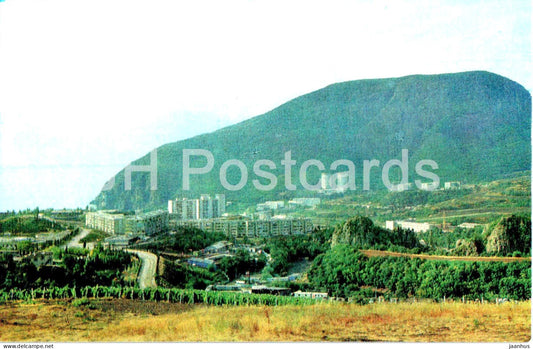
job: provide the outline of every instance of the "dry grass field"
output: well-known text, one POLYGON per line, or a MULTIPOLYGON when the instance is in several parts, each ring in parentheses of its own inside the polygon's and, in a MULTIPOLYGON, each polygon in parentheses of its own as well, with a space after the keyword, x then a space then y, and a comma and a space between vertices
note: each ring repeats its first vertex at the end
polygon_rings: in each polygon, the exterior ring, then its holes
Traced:
POLYGON ((33 304, 18 302, 0 305, 0 341, 40 341, 63 342, 98 341, 102 342, 125 341, 307 341, 395 341, 418 342, 525 342, 530 340, 531 330, 531 315, 530 302, 495 304, 429 303, 381 303, 368 305, 340 304, 322 304, 310 306, 282 306, 278 307, 250 306, 220 307, 200 305, 189 305, 110 299, 99 299, 80 306, 74 306, 68 301, 39 301, 33 304))

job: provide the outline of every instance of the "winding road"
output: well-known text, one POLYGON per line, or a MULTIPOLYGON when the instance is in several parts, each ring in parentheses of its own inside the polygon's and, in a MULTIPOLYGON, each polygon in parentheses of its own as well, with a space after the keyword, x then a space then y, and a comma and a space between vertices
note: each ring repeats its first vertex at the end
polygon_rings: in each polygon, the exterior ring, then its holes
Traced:
POLYGON ((130 253, 135 254, 141 259, 142 263, 138 278, 139 287, 143 289, 146 288, 153 288, 157 287, 155 280, 156 267, 157 263, 157 256, 152 253, 144 251, 127 249, 126 251, 130 253))
MULTIPOLYGON (((157 262, 157 256, 154 254, 149 252, 138 250, 126 249, 125 251, 136 255, 139 257, 142 263, 140 271, 138 277, 138 283, 140 288, 156 288, 157 286, 155 279, 156 270, 157 262)), ((83 229, 68 242, 61 247, 66 246, 70 248, 82 248, 83 244, 79 241, 90 233, 90 229, 83 229)), ((85 246, 90 249, 94 249, 94 243, 89 243, 85 246)))

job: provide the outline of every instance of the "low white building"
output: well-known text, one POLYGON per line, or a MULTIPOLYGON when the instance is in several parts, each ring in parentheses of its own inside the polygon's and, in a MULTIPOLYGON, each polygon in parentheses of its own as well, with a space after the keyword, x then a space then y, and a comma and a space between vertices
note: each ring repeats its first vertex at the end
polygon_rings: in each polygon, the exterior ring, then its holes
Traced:
POLYGON ((204 250, 205 253, 221 253, 229 251, 232 245, 233 244, 227 241, 220 241, 207 247, 204 250))
POLYGON ((294 198, 288 202, 290 208, 291 207, 301 206, 308 207, 313 207, 313 208, 319 205, 322 199, 318 198, 294 198))
POLYGON ((472 229, 478 226, 480 226, 483 224, 471 223, 463 223, 459 225, 458 226, 458 227, 468 229, 472 229))
POLYGON ((401 221, 386 221, 386 229, 393 230, 397 227, 399 227, 403 229, 410 229, 414 231, 415 232, 425 232, 430 230, 432 226, 428 223, 423 222, 401 221))
POLYGON ((438 188, 434 182, 430 182, 426 183, 421 183, 419 188, 420 190, 431 191, 438 189, 438 188))
POLYGON ((274 210, 280 209, 285 207, 285 202, 283 201, 266 201, 266 202, 259 204, 256 205, 256 209, 257 211, 274 210))
POLYGON ((445 182, 444 187, 445 190, 460 189, 461 187, 460 182, 456 181, 451 181, 453 182, 445 182))
POLYGON ((411 183, 398 183, 400 184, 393 185, 393 188, 389 191, 399 192, 411 190, 413 188, 413 184, 411 183))
POLYGON ((317 299, 327 299, 328 297, 328 293, 322 292, 304 292, 299 290, 295 292, 294 291, 293 296, 296 297, 308 298, 317 299))

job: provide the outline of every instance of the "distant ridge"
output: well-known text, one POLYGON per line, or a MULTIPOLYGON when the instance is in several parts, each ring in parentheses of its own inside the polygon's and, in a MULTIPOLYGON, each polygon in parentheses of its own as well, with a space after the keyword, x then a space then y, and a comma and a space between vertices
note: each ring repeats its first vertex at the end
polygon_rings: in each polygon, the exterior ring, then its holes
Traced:
MULTIPOLYGON (((252 202, 259 200, 288 198, 298 195, 306 195, 298 180, 298 171, 303 161, 310 159, 320 160, 327 168, 336 159, 347 159, 355 163, 357 190, 362 190, 362 168, 364 160, 378 159, 382 164, 391 159, 401 159, 401 149, 409 149, 409 182, 417 178, 413 168, 420 159, 431 159, 438 163, 440 169, 433 171, 444 181, 476 182, 501 178, 531 168, 531 95, 521 85, 504 77, 484 71, 473 71, 460 73, 435 75, 416 75, 397 78, 353 81, 337 83, 294 99, 266 113, 211 133, 164 145, 158 148, 158 190, 151 192, 149 174, 132 174, 132 191, 124 191, 124 170, 118 173, 113 188, 98 195, 93 202, 100 208, 130 209, 164 207, 168 199, 178 195, 193 196, 203 193, 225 193, 229 201, 252 202), (207 149, 213 154, 215 161, 214 169, 208 174, 191 176, 190 191, 182 191, 182 149, 207 149), (246 165, 249 177, 247 184, 242 190, 232 192, 224 190, 219 179, 219 167, 227 159, 238 159, 246 165), (257 178, 252 171, 254 163, 261 158, 275 161, 278 169, 268 171, 275 174, 278 180, 277 188, 270 191, 259 191, 252 184, 252 180, 257 178), (280 163, 288 150, 297 164, 293 168, 292 183, 297 184, 296 192, 285 189, 283 168, 280 163)), ((377 169, 371 176, 372 189, 384 188, 381 182, 381 172, 377 169)), ((239 172, 233 166, 228 172, 228 181, 234 185, 240 178, 239 172)), ((321 172, 310 166, 308 178, 310 183, 317 183, 321 172)), ((150 154, 133 162, 136 166, 150 164, 150 154)), ((198 156, 191 166, 200 167, 206 163, 198 156)))

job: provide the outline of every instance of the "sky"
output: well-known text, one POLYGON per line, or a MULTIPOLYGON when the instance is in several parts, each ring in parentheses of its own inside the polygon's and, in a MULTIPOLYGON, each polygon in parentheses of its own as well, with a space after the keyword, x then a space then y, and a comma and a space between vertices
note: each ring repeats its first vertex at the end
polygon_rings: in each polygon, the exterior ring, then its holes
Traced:
POLYGON ((38 207, 43 208, 85 207, 98 193, 106 181, 122 168, 160 145, 218 129, 266 112, 293 98, 336 82, 361 79, 395 77, 413 74, 433 74, 477 70, 487 70, 507 77, 521 84, 530 91, 533 86, 531 66, 531 1, 168 1, 164 0, 144 1, 6 0, 0 3, 0 211, 38 207))

